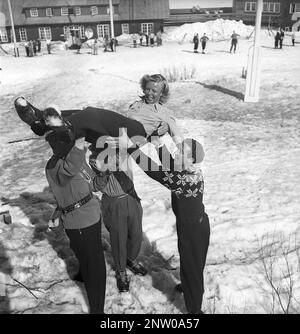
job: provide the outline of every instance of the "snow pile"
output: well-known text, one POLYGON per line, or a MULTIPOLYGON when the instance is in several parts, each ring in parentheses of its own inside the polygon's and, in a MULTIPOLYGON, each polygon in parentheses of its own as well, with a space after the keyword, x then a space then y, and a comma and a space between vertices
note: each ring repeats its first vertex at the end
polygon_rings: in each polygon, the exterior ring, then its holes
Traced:
POLYGON ((254 26, 246 25, 241 21, 218 19, 217 20, 204 22, 200 22, 188 24, 184 24, 177 28, 168 30, 166 27, 166 32, 164 35, 164 39, 170 41, 192 41, 194 34, 198 33, 200 37, 205 33, 211 40, 218 41, 227 39, 231 37, 233 30, 243 38, 247 37, 253 32, 254 26))
POLYGON ((132 41, 132 38, 133 34, 124 34, 120 35, 116 37, 119 43, 128 43, 132 41))

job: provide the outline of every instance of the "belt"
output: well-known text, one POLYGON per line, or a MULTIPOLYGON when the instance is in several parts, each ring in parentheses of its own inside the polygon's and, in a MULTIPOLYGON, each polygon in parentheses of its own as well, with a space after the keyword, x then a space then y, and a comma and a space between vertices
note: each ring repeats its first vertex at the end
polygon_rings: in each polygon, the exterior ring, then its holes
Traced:
POLYGON ((77 202, 70 205, 64 208, 61 208, 62 213, 65 214, 74 211, 74 210, 79 208, 88 202, 93 198, 93 194, 91 193, 88 194, 88 195, 77 202))

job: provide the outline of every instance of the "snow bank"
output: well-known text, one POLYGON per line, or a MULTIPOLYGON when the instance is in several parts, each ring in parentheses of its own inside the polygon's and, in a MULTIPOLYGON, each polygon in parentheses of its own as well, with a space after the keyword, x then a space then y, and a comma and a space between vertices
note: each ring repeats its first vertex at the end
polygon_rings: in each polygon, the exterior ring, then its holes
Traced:
POLYGON ((218 19, 217 20, 205 22, 200 22, 188 24, 184 24, 181 26, 174 29, 166 28, 166 32, 164 35, 164 40, 171 41, 192 41, 194 34, 197 33, 201 36, 205 33, 212 40, 218 41, 230 38, 233 31, 237 33, 243 38, 247 37, 253 32, 254 26, 246 25, 241 21, 218 19))

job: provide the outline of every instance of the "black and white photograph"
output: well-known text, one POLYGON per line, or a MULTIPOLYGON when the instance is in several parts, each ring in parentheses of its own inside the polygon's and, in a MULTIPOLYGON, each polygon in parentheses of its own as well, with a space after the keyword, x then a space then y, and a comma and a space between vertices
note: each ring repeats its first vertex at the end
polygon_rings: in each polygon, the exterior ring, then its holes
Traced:
MULTIPOLYGON (((300 314, 300 0, 0 0, 0 314, 91 314, 111 316, 154 315, 169 315, 169 322, 151 324, 157 328, 197 328, 199 317, 221 314, 300 314), (188 316, 190 320, 174 321, 188 316)), ((120 324, 107 318, 108 322, 99 324, 101 328, 118 328, 124 325, 129 332, 137 325, 134 321, 120 324)))

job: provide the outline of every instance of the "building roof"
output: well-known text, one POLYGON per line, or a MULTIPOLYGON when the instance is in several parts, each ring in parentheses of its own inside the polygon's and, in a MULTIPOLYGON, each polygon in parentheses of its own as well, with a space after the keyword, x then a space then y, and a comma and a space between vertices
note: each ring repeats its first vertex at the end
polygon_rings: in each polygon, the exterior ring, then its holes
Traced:
POLYGON ((30 17, 26 19, 26 25, 51 25, 56 24, 54 25, 64 24, 68 25, 86 23, 90 23, 97 22, 95 23, 105 22, 109 22, 110 19, 108 15, 95 15, 93 16, 62 16, 50 17, 46 17, 32 18, 30 17))
MULTIPOLYGON (((14 24, 17 25, 23 25, 25 22, 25 15, 23 12, 23 8, 24 0, 12 0, 11 3, 12 10, 13 14, 14 24)), ((7 26, 11 26, 9 15, 8 5, 8 1, 4 1, 0 0, 0 12, 4 13, 5 17, 5 25, 7 26)))
MULTIPOLYGON (((107 5, 109 4, 109 0, 23 0, 23 8, 34 8, 39 7, 37 8, 46 7, 53 7, 84 6, 103 5, 107 5)), ((120 3, 120 0, 112 0, 113 4, 117 4, 120 3)))

